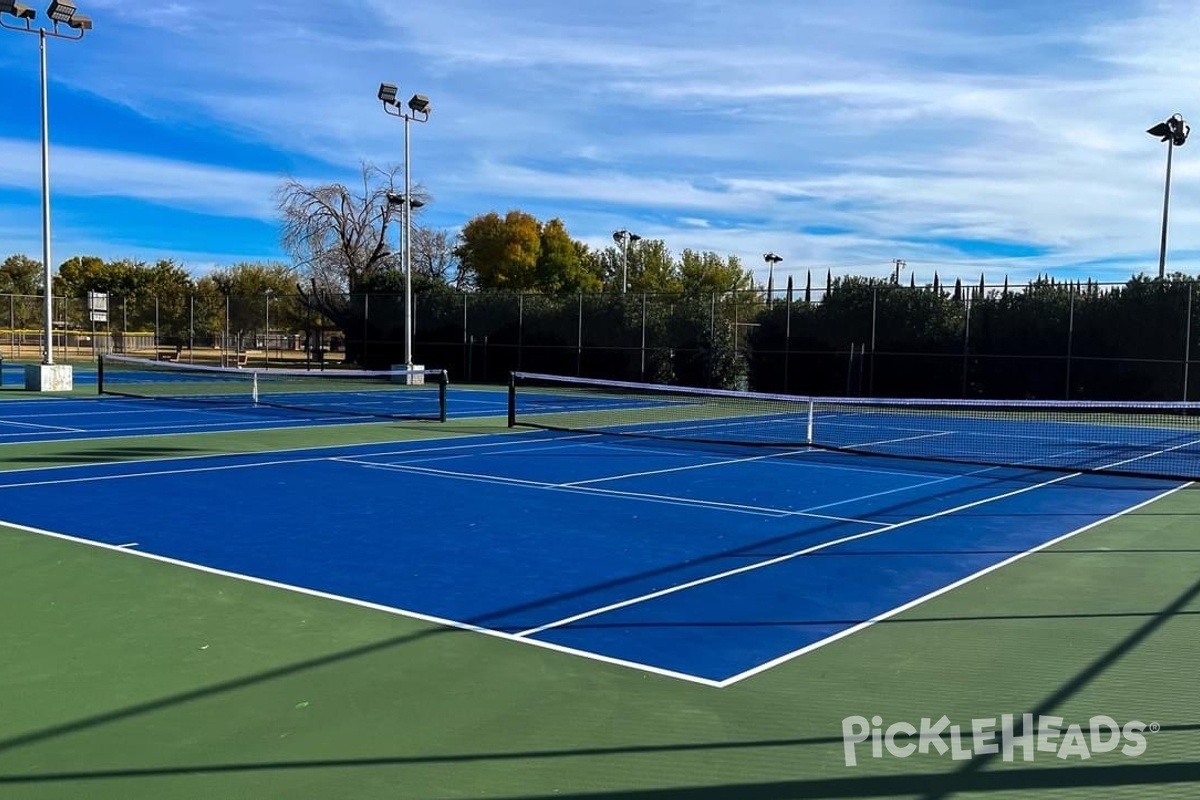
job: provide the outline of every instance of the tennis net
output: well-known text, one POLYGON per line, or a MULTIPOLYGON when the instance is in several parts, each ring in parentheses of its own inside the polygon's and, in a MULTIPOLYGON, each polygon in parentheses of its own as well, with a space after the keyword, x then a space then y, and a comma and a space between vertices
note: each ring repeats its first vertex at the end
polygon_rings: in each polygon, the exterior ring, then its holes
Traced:
POLYGON ((1200 403, 822 398, 654 385, 515 372, 510 376, 508 425, 556 430, 715 444, 788 448, 816 448, 906 459, 929 460, 995 467, 1011 467, 1200 481, 1200 403))
POLYGON ((105 354, 99 360, 98 389, 100 394, 201 404, 219 404, 243 407, 262 407, 329 415, 341 415, 411 420, 446 421, 447 374, 442 370, 414 370, 380 371, 232 368, 164 362, 128 356, 105 354))

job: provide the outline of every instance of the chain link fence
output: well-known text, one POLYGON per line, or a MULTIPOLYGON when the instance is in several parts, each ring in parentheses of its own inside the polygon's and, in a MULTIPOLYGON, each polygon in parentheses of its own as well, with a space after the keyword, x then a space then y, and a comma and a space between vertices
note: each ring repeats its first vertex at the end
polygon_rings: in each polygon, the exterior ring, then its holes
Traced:
MULTIPOLYGON (((461 293, 443 287, 414 295, 412 363, 446 370, 459 383, 503 383, 513 370, 625 380, 814 395, 1076 399, 1200 399, 1197 293, 1194 282, 1137 280, 1117 285, 1036 282, 1026 287, 911 288, 865 279, 846 279, 824 289, 767 297, 764 292, 547 296, 496 292, 461 293)), ((404 295, 354 294, 335 298, 329 318, 315 311, 300 296, 181 293, 168 296, 110 296, 106 321, 93 321, 85 298, 54 298, 55 355, 84 359, 111 352, 202 363, 302 362, 312 368, 338 361, 374 369, 406 364, 404 295)), ((0 294, 0 352, 10 359, 40 358, 43 346, 42 297, 0 294)))

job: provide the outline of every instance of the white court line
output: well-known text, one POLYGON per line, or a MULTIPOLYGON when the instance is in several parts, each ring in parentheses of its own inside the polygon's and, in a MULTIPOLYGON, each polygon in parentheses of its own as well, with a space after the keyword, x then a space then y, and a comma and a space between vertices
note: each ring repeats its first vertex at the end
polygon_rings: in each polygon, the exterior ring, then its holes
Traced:
MULTIPOLYGON (((224 471, 305 463, 345 461, 349 463, 360 463, 364 465, 379 466, 368 462, 356 462, 344 457, 332 457, 324 455, 296 458, 272 459, 246 463, 175 469, 153 470, 138 472, 103 475, 95 475, 7 484, 0 482, 0 490, 6 489, 94 482, 125 479, 224 471)), ((133 463, 157 463, 152 459, 141 462, 109 462, 105 464, 72 465, 76 467, 117 466, 133 463)), ((480 443, 477 447, 507 445, 513 442, 498 442, 496 443, 480 443)), ((434 450, 442 450, 451 448, 428 448, 434 450)), ((199 458, 212 456, 195 456, 187 458, 199 458)), ((2 481, 4 473, 0 471, 0 481, 2 481)))
POLYGON ((785 562, 842 544, 877 535, 1022 494, 1079 476, 1081 473, 1073 473, 997 495, 985 498, 933 513, 886 525, 867 531, 842 537, 769 559, 694 580, 580 613, 519 632, 518 636, 526 637, 586 619, 742 574, 785 562))
POLYGON ((132 542, 116 545, 117 549, 125 550, 126 549, 135 548, 139 546, 139 542, 132 542))
MULTIPOLYGON (((9 426, 27 428, 31 428, 56 432, 86 432, 85 430, 71 427, 50 425, 17 421, 10 419, 0 419, 0 426, 9 426)), ((23 435, 19 433, 5 434, 6 435, 23 435)))
POLYGON ((718 682, 719 689, 727 687, 774 668, 834 642, 852 635, 966 585, 984 576, 1008 566, 1028 556, 1063 542, 1100 525, 1110 522, 1165 498, 1193 484, 1188 483, 1173 488, 1131 507, 1096 521, 1029 549, 913 600, 875 616, 870 619, 808 645, 718 682))
POLYGON ((588 494, 600 494, 614 497, 694 507, 701 507, 780 518, 795 516, 866 525, 881 525, 880 521, 804 512, 792 510, 666 495, 561 484, 502 476, 446 470, 403 464, 385 464, 347 459, 338 459, 367 468, 424 474, 476 482, 588 494))
POLYGON ((665 474, 737 464, 747 463, 806 453, 809 450, 792 450, 778 453, 708 462, 651 470, 556 484, 553 485, 561 488, 585 486, 591 484, 640 477, 665 474))
MULTIPOLYGON (((18 473, 86 469, 221 458, 260 457, 264 455, 311 452, 323 450, 386 447, 395 448, 398 442, 379 442, 347 443, 285 448, 267 451, 239 451, 168 456, 160 458, 132 459, 116 462, 92 462, 72 464, 26 467, 3 470, 0 474, 0 480, 5 475, 18 473)), ((544 443, 563 439, 534 439, 523 441, 519 440, 530 435, 529 431, 511 432, 503 431, 482 435, 489 438, 499 436, 509 437, 515 441, 491 442, 480 442, 468 444, 384 451, 380 453, 371 452, 358 454, 364 456, 391 455, 418 452, 441 452, 447 450, 544 443)), ((478 434, 463 434, 422 437, 408 441, 417 444, 479 438, 478 434)), ((125 437, 97 437, 93 439, 75 439, 70 442, 89 441, 94 440, 120 442, 125 437)), ((597 434, 580 434, 569 438, 591 438, 597 434)), ((338 458, 325 455, 320 458, 331 460, 338 458)), ((204 434, 186 433, 180 435, 208 435, 204 434)), ((263 431, 278 430, 281 428, 268 428, 263 431)))
POLYGON ((212 575, 325 600, 329 600, 443 627, 482 634, 509 642, 535 646, 546 650, 715 688, 720 684, 716 681, 624 659, 615 658, 556 644, 521 638, 513 634, 431 615, 233 572, 133 549, 129 549, 24 525, 0 520, 0 526, 46 537, 136 557, 212 575))

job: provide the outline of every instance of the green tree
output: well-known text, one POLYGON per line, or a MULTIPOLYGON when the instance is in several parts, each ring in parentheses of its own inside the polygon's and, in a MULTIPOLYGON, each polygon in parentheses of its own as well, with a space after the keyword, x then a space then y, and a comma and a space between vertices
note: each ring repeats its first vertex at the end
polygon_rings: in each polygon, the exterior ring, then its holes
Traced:
POLYGON ((541 225, 534 216, 518 210, 511 210, 503 217, 494 212, 472 218, 462 229, 456 253, 464 269, 474 276, 475 284, 482 289, 495 289, 522 292, 539 290, 538 260, 541 253, 541 225))
POLYGON ((31 295, 40 293, 42 284, 42 263, 23 255, 15 254, 5 259, 0 265, 0 294, 31 295))
POLYGON ((541 226, 538 257, 536 262, 537 288, 544 293, 588 293, 600 291, 601 286, 600 277, 590 269, 587 261, 581 257, 579 243, 571 238, 562 220, 555 218, 541 226))

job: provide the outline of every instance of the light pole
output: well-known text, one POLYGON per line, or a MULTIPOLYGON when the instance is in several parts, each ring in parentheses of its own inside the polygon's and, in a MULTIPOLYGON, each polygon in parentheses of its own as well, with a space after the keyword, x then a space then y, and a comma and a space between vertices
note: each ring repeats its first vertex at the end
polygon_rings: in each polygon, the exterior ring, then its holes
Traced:
POLYGON ((270 301, 272 294, 272 289, 268 288, 264 290, 264 299, 265 303, 264 312, 264 335, 263 339, 264 353, 264 367, 269 369, 270 357, 269 346, 270 326, 270 319, 269 315, 270 305, 270 301))
POLYGON ((1159 270, 1159 279, 1165 278, 1165 267, 1172 160, 1173 148, 1184 145, 1190 132, 1190 127, 1181 115, 1177 113, 1167 120, 1158 124, 1146 131, 1151 135, 1157 137, 1168 144, 1168 149, 1160 247, 1159 270))
MULTIPOLYGON (((42 219, 44 291, 44 343, 42 365, 46 367, 53 366, 53 308, 49 168, 48 99, 48 84, 46 50, 46 37, 74 40, 82 39, 86 31, 93 29, 91 18, 77 14, 76 6, 65 0, 52 0, 45 13, 51 22, 51 28, 33 27, 36 11, 13 0, 0 0, 0 27, 26 33, 35 33, 39 36, 40 54, 42 219), (24 25, 14 25, 5 21, 6 14, 14 17, 24 25), (60 24, 64 24, 76 33, 65 33, 60 30, 60 24)), ((67 385, 49 387, 70 389, 70 367, 66 366, 64 380, 67 385)), ((43 370, 38 370, 37 389, 46 388, 43 370)), ((61 384, 61 380, 49 380, 53 384, 61 384)), ((30 383, 27 370, 27 389, 30 383)))
POLYGON ((627 276, 628 272, 628 252, 630 243, 640 241, 640 236, 625 229, 614 231, 613 236, 613 240, 622 246, 623 258, 622 283, 622 293, 626 293, 628 284, 627 276))
POLYGON ((768 288, 768 304, 773 303, 773 271, 775 264, 782 262, 782 257, 770 252, 763 255, 764 260, 768 265, 769 269, 768 288))
POLYGON ((906 261, 902 259, 897 258, 893 260, 894 269, 893 276, 893 283, 898 285, 899 283, 901 270, 906 267, 906 261))
MULTIPOLYGON (((404 119, 405 141, 405 154, 404 159, 405 185, 403 205, 404 228, 403 253, 405 288, 405 363, 407 369, 413 369, 412 346, 412 301, 411 278, 411 210, 416 204, 411 198, 410 139, 410 121, 427 122, 431 110, 429 98, 423 95, 415 94, 408 101, 406 110, 399 105, 397 96, 398 90, 396 85, 381 83, 377 94, 386 114, 404 119)), ((388 196, 389 204, 393 196, 388 196)))

